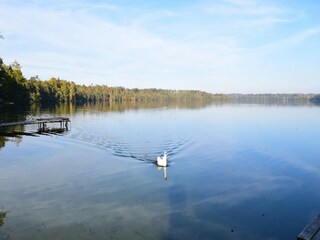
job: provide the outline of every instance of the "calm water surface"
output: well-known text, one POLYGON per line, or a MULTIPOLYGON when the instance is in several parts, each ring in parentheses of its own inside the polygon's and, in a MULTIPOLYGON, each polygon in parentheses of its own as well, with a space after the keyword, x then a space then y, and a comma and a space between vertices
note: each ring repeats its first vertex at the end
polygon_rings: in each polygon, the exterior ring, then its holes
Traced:
MULTIPOLYGON (((0 220, 0 239, 269 239, 294 239, 305 226, 320 210, 320 192, 317 186, 320 181, 320 108, 316 106, 291 106, 243 104, 219 104, 208 106, 164 106, 135 106, 131 108, 120 106, 109 107, 100 105, 68 106, 49 108, 32 108, 26 111, 12 112, 1 108, 1 119, 11 121, 24 119, 29 116, 69 116, 71 120, 71 130, 56 134, 36 134, 32 136, 0 136, 0 212, 6 212, 2 225, 0 220), (154 163, 156 157, 165 151, 169 152, 169 166, 165 169, 157 167, 154 163)), ((17 127, 16 131, 36 132, 35 126, 28 126, 23 129, 17 127)))

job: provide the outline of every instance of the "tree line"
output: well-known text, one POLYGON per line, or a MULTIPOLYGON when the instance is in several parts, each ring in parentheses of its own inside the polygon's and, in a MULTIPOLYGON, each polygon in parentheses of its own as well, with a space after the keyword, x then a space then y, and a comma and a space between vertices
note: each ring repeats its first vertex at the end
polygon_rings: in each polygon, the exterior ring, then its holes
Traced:
POLYGON ((250 103, 286 103, 309 102, 320 103, 320 94, 213 94, 201 91, 189 90, 169 90, 150 88, 152 89, 140 89, 136 88, 130 89, 122 87, 110 87, 106 85, 80 85, 73 82, 56 78, 52 78, 48 80, 40 80, 37 76, 26 79, 22 72, 20 64, 15 61, 7 66, 0 57, 0 105, 8 103, 22 104, 37 103, 85 103, 108 102, 148 102, 152 101, 161 102, 167 101, 184 102, 197 102, 209 103, 215 101, 228 101, 250 103))
POLYGON ((291 94, 287 94, 281 93, 283 94, 229 94, 228 96, 232 101, 240 103, 256 103, 277 104, 294 104, 313 103, 319 103, 320 101, 320 94, 316 94, 312 93, 308 94, 295 93, 291 94))
POLYGON ((136 88, 130 89, 122 87, 110 87, 106 85, 80 85, 73 82, 56 78, 52 78, 48 80, 40 80, 37 76, 26 79, 22 72, 20 64, 16 61, 11 64, 6 65, 0 57, 0 104, 9 103, 28 103, 32 102, 37 103, 47 103, 70 102, 74 103, 97 102, 106 102, 143 101, 176 100, 174 101, 202 101, 225 100, 228 96, 221 94, 212 94, 201 91, 188 90, 168 90, 151 88, 153 89, 140 89, 136 88))

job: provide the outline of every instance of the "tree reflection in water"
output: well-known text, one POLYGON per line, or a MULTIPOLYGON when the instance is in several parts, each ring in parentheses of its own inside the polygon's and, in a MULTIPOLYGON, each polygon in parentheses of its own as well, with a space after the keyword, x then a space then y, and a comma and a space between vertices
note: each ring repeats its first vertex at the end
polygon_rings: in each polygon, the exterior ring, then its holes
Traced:
POLYGON ((4 223, 4 219, 6 216, 7 212, 0 212, 0 228, 4 223))

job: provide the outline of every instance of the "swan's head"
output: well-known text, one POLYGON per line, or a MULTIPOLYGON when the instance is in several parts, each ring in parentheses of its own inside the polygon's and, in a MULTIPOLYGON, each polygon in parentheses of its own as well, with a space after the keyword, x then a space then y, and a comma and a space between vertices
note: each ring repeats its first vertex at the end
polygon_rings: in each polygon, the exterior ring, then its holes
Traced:
POLYGON ((166 152, 165 150, 164 155, 168 155, 167 150, 166 152))

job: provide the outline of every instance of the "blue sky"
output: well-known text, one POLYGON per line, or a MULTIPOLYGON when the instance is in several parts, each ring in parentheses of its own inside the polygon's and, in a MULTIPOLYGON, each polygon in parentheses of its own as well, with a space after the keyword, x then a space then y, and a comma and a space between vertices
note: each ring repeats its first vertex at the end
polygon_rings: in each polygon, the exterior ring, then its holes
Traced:
POLYGON ((0 31, 4 38, 0 40, 0 56, 7 63, 17 60, 22 66, 26 77, 38 75, 42 80, 57 77, 81 84, 103 84, 133 88, 197 89, 215 93, 320 93, 320 1, 282 0, 272 1, 244 0, 192 1, 188 0, 140 1, 126 0, 112 1, 60 0, 44 1, 0 0, 0 31))

